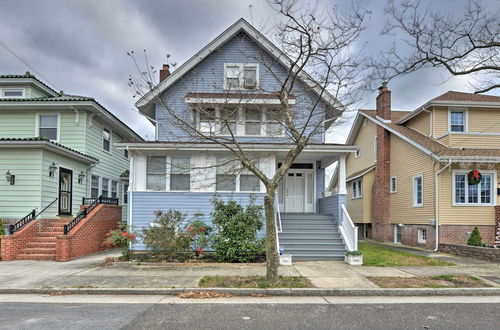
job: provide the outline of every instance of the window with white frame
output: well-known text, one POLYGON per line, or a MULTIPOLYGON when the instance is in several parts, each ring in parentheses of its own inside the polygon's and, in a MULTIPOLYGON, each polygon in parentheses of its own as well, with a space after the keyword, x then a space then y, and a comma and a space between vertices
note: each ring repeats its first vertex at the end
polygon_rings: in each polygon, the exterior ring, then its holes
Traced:
POLYGON ((129 154, 128 150, 124 149, 123 152, 123 154, 124 158, 128 159, 129 158, 129 154))
POLYGON ((216 109, 212 107, 208 108, 202 109, 200 109, 199 114, 199 128, 198 128, 200 132, 210 134, 216 134, 217 132, 217 118, 216 109))
POLYGON ((401 242, 402 231, 402 227, 398 225, 394 225, 394 243, 396 243, 400 244, 401 242))
POLYGON ((190 174, 191 168, 190 161, 190 157, 171 157, 170 172, 170 191, 190 191, 190 174))
POLYGON ((259 109, 253 108, 249 108, 245 109, 245 135, 261 135, 261 131, 262 113, 259 109))
POLYGON ((417 242, 423 244, 427 243, 426 242, 427 236, 427 230, 424 228, 418 228, 418 233, 417 242))
POLYGON ((59 114, 38 114, 38 129, 37 136, 47 138, 53 141, 59 141, 59 114))
POLYGON ((237 176, 236 163, 235 161, 228 157, 221 156, 216 158, 216 191, 236 191, 236 180, 237 176))
POLYGON ((479 184, 473 185, 469 184, 468 179, 468 172, 453 172, 454 205, 492 205, 494 201, 494 190, 493 186, 494 178, 494 173, 481 173, 481 180, 479 184))
POLYGON ((99 196, 99 183, 100 179, 99 176, 93 175, 91 177, 91 198, 98 198, 99 196))
POLYGON ((220 123, 221 126, 220 131, 221 135, 237 135, 238 107, 225 107, 219 109, 219 113, 220 123))
POLYGON ((3 88, 2 91, 2 97, 5 98, 23 98, 24 96, 24 88, 3 88))
POLYGON ((450 132, 465 132, 466 130, 466 111, 462 110, 460 111, 450 111, 449 119, 450 121, 450 132))
POLYGON ((103 128, 102 135, 102 147, 104 151, 110 152, 111 150, 111 132, 109 129, 105 128, 103 128))
POLYGON ((255 191, 260 191, 260 181, 257 176, 255 176, 252 172, 245 168, 241 170, 239 184, 240 182, 240 191, 246 191, 250 192, 255 191))
POLYGON ((225 89, 256 89, 258 86, 258 64, 238 64, 225 64, 224 77, 224 85, 225 89))
POLYGON ((396 176, 392 176, 390 180, 390 193, 394 193, 397 192, 397 178, 396 176))
POLYGON ((266 129, 265 128, 266 134, 266 135, 271 136, 279 136, 283 134, 282 120, 281 119, 280 110, 276 108, 269 108, 265 110, 265 119, 264 121, 266 129))
POLYGON ((101 191, 101 195, 104 197, 110 197, 109 194, 109 188, 110 180, 106 178, 102 178, 101 191))
POLYGON ((423 176, 421 175, 417 175, 413 177, 413 207, 422 207, 423 205, 423 176))
POLYGON ((111 197, 114 198, 118 198, 118 182, 113 180, 112 182, 111 180, 111 197))
POLYGON ((359 179, 353 180, 351 184, 352 184, 352 199, 359 198, 363 197, 362 196, 362 180, 361 178, 359 179))
POLYGON ((128 204, 128 195, 129 185, 128 183, 124 183, 123 186, 123 204, 128 204))
POLYGON ((166 157, 151 156, 147 158, 146 179, 146 186, 147 190, 163 191, 166 190, 166 157))

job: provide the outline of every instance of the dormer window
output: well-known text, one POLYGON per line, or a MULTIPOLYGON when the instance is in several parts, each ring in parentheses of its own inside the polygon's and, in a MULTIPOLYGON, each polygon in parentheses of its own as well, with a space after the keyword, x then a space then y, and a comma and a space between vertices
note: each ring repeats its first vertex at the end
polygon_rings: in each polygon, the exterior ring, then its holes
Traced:
POLYGON ((24 98, 24 89, 22 88, 6 88, 2 89, 2 94, 1 94, 3 98, 24 98))
POLYGON ((256 89, 258 86, 258 64, 225 64, 224 77, 224 89, 256 89))

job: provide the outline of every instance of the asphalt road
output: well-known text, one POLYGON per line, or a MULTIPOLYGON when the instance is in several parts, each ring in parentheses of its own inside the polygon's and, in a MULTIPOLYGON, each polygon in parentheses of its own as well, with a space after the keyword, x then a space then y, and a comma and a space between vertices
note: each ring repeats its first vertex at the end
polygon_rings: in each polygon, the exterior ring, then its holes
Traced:
POLYGON ((322 303, 294 303, 290 301, 281 304, 277 299, 275 303, 212 303, 208 301, 201 303, 176 303, 172 301, 164 303, 99 303, 0 302, 0 329, 120 329, 311 329, 499 329, 500 303, 474 303, 472 298, 470 303, 411 303, 407 301, 403 303, 392 302, 388 304, 382 299, 366 303, 330 303, 326 300, 322 303))

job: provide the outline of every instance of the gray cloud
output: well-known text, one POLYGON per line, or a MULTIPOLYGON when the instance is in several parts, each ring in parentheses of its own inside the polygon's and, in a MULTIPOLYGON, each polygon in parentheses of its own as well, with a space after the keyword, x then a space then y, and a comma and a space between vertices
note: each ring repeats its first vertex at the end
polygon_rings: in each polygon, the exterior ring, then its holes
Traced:
MULTIPOLYGON (((104 1, 84 0, 49 0, 33 1, 4 1, 0 13, 0 40, 31 65, 56 88, 66 92, 94 97, 142 135, 149 138, 153 137, 152 126, 141 116, 134 111, 134 100, 127 86, 128 75, 136 72, 126 52, 133 49, 137 52, 147 49, 152 64, 158 67, 164 62, 166 53, 171 53, 173 60, 181 64, 240 17, 251 21, 249 5, 252 5, 253 23, 264 31, 269 31, 278 19, 265 0, 174 0, 160 1, 108 0, 104 1)), ((454 78, 442 83, 441 73, 434 71, 422 71, 391 82, 394 109, 413 109, 431 98, 451 89, 468 91, 467 78, 454 78)), ((361 0, 361 5, 372 11, 371 25, 358 49, 375 52, 389 45, 390 39, 380 37, 384 19, 383 6, 380 1, 361 0)), ((0 46, 0 70, 1 74, 22 73, 30 69, 0 46)), ((460 11, 466 1, 444 0, 433 3, 433 10, 460 11)), ((350 120, 341 127, 336 127, 328 137, 328 141, 343 142, 348 131, 350 120)), ((362 103, 362 107, 374 107, 375 93, 366 93, 362 103)), ((344 1, 321 0, 324 6, 335 4, 346 6, 344 1)), ((302 0, 302 5, 308 5, 308 0, 302 0)))

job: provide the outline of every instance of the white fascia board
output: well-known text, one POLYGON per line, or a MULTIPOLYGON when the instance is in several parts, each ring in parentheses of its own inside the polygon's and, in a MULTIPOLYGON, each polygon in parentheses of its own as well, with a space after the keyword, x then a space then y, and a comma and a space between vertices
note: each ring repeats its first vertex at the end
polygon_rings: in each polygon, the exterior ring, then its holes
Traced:
POLYGON ((68 157, 85 163, 92 164, 99 162, 95 160, 86 156, 60 146, 54 144, 47 141, 0 141, 0 148, 17 148, 15 149, 24 148, 28 148, 39 147, 43 149, 49 150, 68 157))
MULTIPOLYGON (((150 91, 141 97, 135 104, 139 109, 145 106, 157 97, 214 51, 217 49, 239 32, 244 31, 253 38, 256 42, 267 50, 271 54, 275 57, 275 59, 287 68, 289 68, 290 59, 263 35, 247 22, 244 19, 240 19, 208 44, 171 74, 168 78, 164 80, 157 85, 150 91)), ((337 100, 326 90, 324 90, 316 85, 311 85, 312 78, 306 73, 302 71, 299 75, 303 82, 310 87, 328 103, 336 107, 343 107, 343 105, 337 100)))
POLYGON ((354 121, 350 131, 348 137, 346 141, 346 144, 352 145, 356 137, 360 127, 362 123, 362 119, 364 119, 364 117, 361 117, 361 112, 362 111, 358 110, 354 121))
MULTIPOLYGON (((115 143, 114 145, 119 149, 125 149, 128 147, 129 150, 164 150, 187 151, 220 151, 224 152, 229 150, 228 149, 218 144, 199 144, 195 143, 191 144, 167 143, 115 143)), ((327 145, 322 145, 306 146, 303 151, 305 153, 309 152, 320 153, 337 153, 356 152, 358 148, 353 146, 333 146, 325 144, 327 145)), ((258 152, 267 152, 271 151, 280 152, 288 152, 293 145, 284 145, 282 146, 274 144, 240 144, 241 149, 245 151, 258 152)), ((234 147, 234 144, 229 146, 234 147)))
POLYGON ((399 137, 417 148, 427 154, 440 161, 440 157, 436 154, 435 154, 430 150, 421 145, 397 131, 389 127, 383 123, 373 118, 372 117, 361 112, 361 115, 370 120, 376 124, 381 126, 393 134, 399 137))
POLYGON ((367 173, 375 169, 376 165, 372 165, 372 166, 368 168, 364 171, 361 173, 357 175, 346 179, 346 182, 350 182, 351 181, 359 178, 363 176, 367 173))
MULTIPOLYGON (((185 99, 185 103, 196 104, 205 104, 203 103, 210 104, 279 104, 281 103, 279 99, 270 99, 248 98, 194 98, 190 97, 185 99)), ((295 99, 289 99, 288 103, 292 105, 297 103, 295 99)))
POLYGON ((58 96, 58 94, 53 91, 53 90, 42 84, 38 81, 35 79, 28 77, 24 78, 0 78, 0 83, 5 84, 13 83, 14 84, 30 84, 34 85, 38 88, 49 94, 51 96, 58 96))

